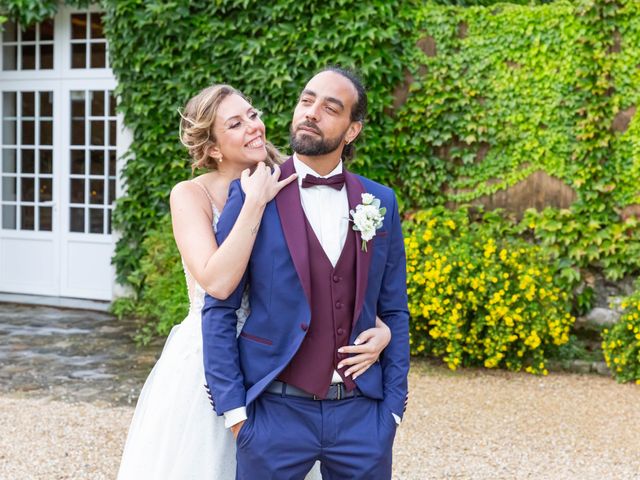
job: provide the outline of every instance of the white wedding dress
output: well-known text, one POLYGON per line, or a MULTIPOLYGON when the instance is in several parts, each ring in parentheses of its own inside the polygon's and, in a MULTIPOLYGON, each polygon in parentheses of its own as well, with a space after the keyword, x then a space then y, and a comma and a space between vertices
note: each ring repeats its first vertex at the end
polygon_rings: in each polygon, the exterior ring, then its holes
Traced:
MULTIPOLYGON (((118 475, 118 480, 234 480, 236 475, 236 451, 233 435, 224 425, 224 418, 215 414, 206 394, 202 347, 201 316, 205 293, 185 267, 185 271, 190 303, 189 313, 182 323, 172 328, 159 359, 153 368, 142 389, 130 427, 118 475)), ((249 313, 248 296, 245 292, 241 307, 237 312, 239 333, 249 313)), ((305 479, 310 480, 321 480, 318 463, 305 479)), ((212 202, 214 231, 220 214, 212 202)), ((255 479, 261 478, 258 471, 255 479)))

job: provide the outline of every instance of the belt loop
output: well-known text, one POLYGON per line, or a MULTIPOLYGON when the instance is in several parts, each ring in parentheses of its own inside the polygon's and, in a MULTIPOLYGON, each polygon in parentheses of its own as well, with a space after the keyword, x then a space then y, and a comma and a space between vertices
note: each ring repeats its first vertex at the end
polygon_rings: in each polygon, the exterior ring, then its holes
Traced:
POLYGON ((338 383, 337 386, 337 400, 341 400, 343 396, 343 392, 342 389, 343 385, 342 383, 338 383))
POLYGON ((285 382, 281 382, 281 397, 285 397, 286 396, 287 384, 285 382))

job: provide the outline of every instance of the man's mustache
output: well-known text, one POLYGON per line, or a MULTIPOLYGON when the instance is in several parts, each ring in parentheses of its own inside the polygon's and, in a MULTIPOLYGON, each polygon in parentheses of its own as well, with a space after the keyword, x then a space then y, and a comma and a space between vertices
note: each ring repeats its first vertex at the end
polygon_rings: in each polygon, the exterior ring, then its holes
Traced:
POLYGON ((297 125, 296 130, 296 131, 300 129, 300 127, 304 127, 315 132, 319 135, 322 135, 322 133, 318 127, 312 122, 307 120, 302 122, 297 125))

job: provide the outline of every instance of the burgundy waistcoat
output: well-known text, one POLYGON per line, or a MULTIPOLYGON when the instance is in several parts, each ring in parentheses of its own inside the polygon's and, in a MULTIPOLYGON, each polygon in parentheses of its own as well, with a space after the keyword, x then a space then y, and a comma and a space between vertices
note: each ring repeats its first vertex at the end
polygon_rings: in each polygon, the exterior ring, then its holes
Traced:
MULTIPOLYGON (((337 352, 338 348, 349 344, 355 305, 357 244, 354 231, 349 228, 344 246, 337 264, 333 267, 305 216, 305 224, 308 242, 310 262, 311 296, 310 302, 311 312, 311 322, 305 338, 293 359, 278 377, 279 380, 295 386, 324 399, 328 391, 333 373, 337 368, 339 361, 348 356, 337 352)), ((346 368, 337 370, 349 391, 355 388, 355 384, 351 378, 343 375, 346 368)))

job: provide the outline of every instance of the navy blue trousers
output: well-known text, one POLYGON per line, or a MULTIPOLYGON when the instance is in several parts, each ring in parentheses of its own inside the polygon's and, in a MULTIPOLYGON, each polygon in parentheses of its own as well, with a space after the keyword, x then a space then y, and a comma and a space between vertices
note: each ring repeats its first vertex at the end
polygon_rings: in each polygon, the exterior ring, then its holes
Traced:
POLYGON ((240 431, 237 440, 237 480, 302 480, 312 467, 316 460, 320 460, 323 480, 387 480, 391 479, 392 447, 396 429, 396 424, 391 412, 382 402, 364 397, 320 401, 292 396, 264 393, 246 409, 248 418, 240 431))

